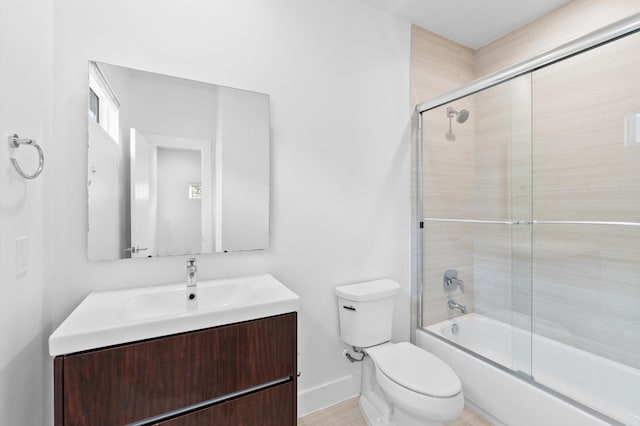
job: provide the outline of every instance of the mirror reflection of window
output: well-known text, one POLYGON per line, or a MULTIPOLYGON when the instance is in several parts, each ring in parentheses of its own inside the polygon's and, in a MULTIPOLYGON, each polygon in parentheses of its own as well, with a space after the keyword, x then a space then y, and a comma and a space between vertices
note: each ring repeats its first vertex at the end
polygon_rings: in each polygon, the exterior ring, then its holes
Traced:
POLYGON ((97 123, 101 122, 100 121, 99 112, 99 98, 95 92, 89 87, 89 117, 97 123))
POLYGON ((120 102, 105 77, 96 63, 91 63, 89 79, 89 117, 99 124, 105 131, 116 143, 120 143, 119 126, 119 114, 120 102))
POLYGON ((202 185, 199 183, 193 183, 189 185, 189 199, 202 199, 202 185))

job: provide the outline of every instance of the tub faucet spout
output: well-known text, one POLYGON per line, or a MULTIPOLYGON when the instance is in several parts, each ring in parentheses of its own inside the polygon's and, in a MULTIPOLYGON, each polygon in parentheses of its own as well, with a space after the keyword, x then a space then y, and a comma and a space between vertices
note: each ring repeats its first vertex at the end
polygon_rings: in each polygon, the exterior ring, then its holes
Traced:
POLYGON ((447 303, 448 308, 449 310, 453 310, 455 309, 460 311, 461 313, 466 314, 467 310, 466 306, 460 304, 456 302, 452 299, 449 299, 447 303))

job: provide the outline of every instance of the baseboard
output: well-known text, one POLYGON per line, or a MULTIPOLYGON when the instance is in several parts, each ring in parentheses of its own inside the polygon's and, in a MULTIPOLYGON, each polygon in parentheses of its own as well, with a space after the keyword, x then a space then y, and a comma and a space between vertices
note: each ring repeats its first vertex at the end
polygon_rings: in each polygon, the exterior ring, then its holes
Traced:
POLYGON ((302 391, 298 393, 298 416, 301 417, 359 395, 360 391, 361 377, 361 373, 357 373, 302 391))

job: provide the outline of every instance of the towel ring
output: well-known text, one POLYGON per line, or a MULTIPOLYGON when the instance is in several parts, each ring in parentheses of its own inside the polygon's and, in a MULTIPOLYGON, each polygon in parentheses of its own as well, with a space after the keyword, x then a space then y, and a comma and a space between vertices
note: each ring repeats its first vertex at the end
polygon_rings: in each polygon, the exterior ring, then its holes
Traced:
POLYGON ((40 175, 43 169, 44 165, 44 156, 43 151, 36 141, 31 139, 25 138, 19 138, 18 134, 14 134, 8 136, 9 144, 10 148, 17 148, 21 145, 27 145, 35 147, 37 149, 39 157, 39 163, 37 169, 34 174, 30 175, 26 174, 21 168, 15 158, 13 150, 11 153, 10 159, 17 172, 23 177, 27 179, 33 179, 40 175))

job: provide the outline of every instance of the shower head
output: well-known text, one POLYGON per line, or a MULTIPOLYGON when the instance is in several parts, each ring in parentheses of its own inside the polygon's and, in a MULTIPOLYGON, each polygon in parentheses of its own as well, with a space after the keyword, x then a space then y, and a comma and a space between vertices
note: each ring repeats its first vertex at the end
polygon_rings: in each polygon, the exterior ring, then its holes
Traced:
POLYGON ((459 123, 463 123, 468 119, 469 115, 470 114, 468 110, 464 109, 458 112, 454 108, 450 107, 447 107, 447 117, 451 119, 455 115, 457 116, 455 120, 459 123))
POLYGON ((458 113, 457 122, 459 123, 463 123, 468 119, 469 115, 469 114, 468 110, 464 109, 458 113))

